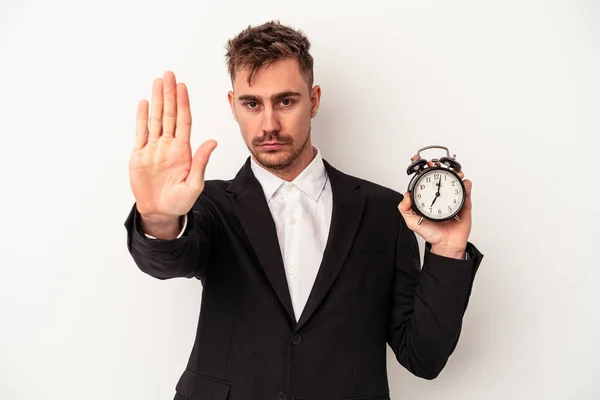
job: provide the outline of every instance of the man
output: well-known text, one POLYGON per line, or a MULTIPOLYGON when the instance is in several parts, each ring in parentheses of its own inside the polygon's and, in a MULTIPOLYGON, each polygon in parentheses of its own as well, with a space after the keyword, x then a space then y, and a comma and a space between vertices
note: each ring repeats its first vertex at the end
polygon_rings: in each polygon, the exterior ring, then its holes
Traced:
POLYGON ((159 279, 183 277, 200 279, 203 285, 202 302, 195 343, 186 368, 176 386, 175 399, 248 400, 277 400, 390 399, 386 365, 386 342, 400 363, 416 376, 431 380, 440 373, 457 344, 474 277, 483 255, 467 240, 471 229, 470 181, 464 180, 468 198, 458 220, 417 225, 418 216, 412 213, 409 196, 341 172, 327 162, 311 141, 311 119, 316 116, 321 93, 320 86, 313 86, 313 60, 309 53, 310 43, 303 33, 274 22, 246 29, 227 43, 227 57, 233 89, 228 95, 231 110, 251 154, 233 180, 204 180, 205 166, 217 143, 210 139, 200 146, 193 157, 189 146, 191 119, 187 89, 170 71, 154 81, 150 119, 146 99, 139 103, 135 145, 130 164, 130 182, 136 201, 126 221, 128 249, 140 270, 159 279), (422 270, 415 231, 427 241, 422 270))

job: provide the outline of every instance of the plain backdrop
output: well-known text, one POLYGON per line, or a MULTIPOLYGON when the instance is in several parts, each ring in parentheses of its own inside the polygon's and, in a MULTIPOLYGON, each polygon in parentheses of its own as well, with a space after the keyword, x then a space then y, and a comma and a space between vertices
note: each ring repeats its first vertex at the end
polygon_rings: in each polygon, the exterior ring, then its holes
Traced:
MULTIPOLYGON (((134 201, 129 184, 128 161, 134 142, 136 105, 143 98, 150 99, 153 79, 171 69, 189 88, 193 118, 192 149, 211 137, 219 142, 208 166, 207 178, 231 179, 249 155, 226 101, 230 84, 225 65, 225 42, 244 28, 275 19, 304 31, 312 42, 316 83, 322 86, 321 110, 313 122, 313 139, 326 159, 343 171, 404 192, 410 179, 405 170, 417 148, 435 144, 448 146, 473 182, 473 227, 470 239, 485 255, 475 283, 459 344, 443 372, 433 382, 416 378, 398 364, 388 347, 388 367, 392 399, 600 399, 600 262, 597 257, 600 235, 600 174, 597 167, 600 150, 600 4, 597 0, 411 1, 325 2, 110 0, 101 2, 0 0, 0 213, 0 399, 13 399, 170 400, 193 345, 202 289, 199 280, 156 280, 139 271, 127 251, 124 221, 134 201)), ((445 155, 429 149, 424 158, 445 155)))

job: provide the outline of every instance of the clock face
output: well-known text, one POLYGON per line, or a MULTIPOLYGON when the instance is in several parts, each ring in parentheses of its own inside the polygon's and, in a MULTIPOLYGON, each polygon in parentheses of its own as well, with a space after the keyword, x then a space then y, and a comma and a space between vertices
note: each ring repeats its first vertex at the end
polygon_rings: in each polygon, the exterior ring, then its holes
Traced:
POLYGON ((426 218, 433 220, 440 221, 446 220, 454 217, 461 209, 465 199, 465 189, 461 179, 453 171, 443 168, 431 168, 422 174, 415 183, 411 193, 413 205, 417 212, 426 218))

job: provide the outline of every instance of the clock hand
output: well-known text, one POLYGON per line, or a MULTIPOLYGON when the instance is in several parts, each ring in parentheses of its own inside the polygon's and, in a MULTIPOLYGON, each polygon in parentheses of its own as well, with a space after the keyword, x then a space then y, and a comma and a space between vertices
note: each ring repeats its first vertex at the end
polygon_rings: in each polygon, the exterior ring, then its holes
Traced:
POLYGON ((440 175, 440 179, 437 185, 438 187, 438 189, 435 195, 435 197, 430 207, 432 207, 435 202, 440 195, 441 180, 441 176, 440 175))

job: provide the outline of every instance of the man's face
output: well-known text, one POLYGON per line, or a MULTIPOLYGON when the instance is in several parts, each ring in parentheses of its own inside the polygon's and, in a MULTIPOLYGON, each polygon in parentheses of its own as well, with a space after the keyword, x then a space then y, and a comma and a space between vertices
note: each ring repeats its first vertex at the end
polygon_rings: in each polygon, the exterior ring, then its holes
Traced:
POLYGON ((307 151, 313 152, 310 138, 311 120, 317 113, 320 96, 320 88, 316 86, 310 90, 303 78, 296 59, 285 59, 273 63, 257 71, 253 78, 251 87, 247 81, 250 72, 245 68, 236 74, 233 84, 233 92, 228 92, 228 97, 234 117, 239 123, 243 139, 257 162, 266 168, 280 170, 289 167, 302 154, 307 151))

